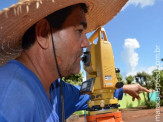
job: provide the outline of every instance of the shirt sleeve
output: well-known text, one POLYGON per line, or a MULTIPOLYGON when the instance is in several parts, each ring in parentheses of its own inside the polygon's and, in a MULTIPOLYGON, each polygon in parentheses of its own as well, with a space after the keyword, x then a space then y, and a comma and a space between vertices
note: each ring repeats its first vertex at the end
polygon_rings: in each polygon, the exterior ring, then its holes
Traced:
POLYGON ((0 115, 0 122, 7 122, 7 121, 4 117, 0 115))
POLYGON ((118 100, 122 100, 123 96, 123 87, 120 88, 115 90, 114 94, 114 98, 115 96, 118 100))
MULTIPOLYGON (((63 82, 63 88, 64 102, 65 116, 66 120, 70 115, 76 111, 81 110, 85 110, 87 107, 87 102, 89 99, 89 95, 80 95, 80 86, 76 86, 69 84, 65 82, 63 82)), ((61 105, 60 94, 60 90, 58 88, 60 87, 56 88, 58 89, 57 92, 58 92, 57 97, 58 95, 58 101, 57 99, 58 103, 57 103, 58 105, 58 111, 59 119, 61 120, 62 111, 61 110, 61 105)))

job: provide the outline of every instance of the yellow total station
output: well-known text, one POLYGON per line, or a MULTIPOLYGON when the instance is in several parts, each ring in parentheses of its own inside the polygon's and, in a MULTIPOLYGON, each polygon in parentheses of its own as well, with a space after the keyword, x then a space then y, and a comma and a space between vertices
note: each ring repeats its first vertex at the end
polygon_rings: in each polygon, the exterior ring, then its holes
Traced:
POLYGON ((86 71, 87 80, 88 79, 90 79, 82 84, 81 92, 86 93, 90 95, 90 99, 88 102, 88 106, 91 110, 94 106, 94 108, 105 108, 110 107, 114 105, 117 108, 118 101, 114 96, 115 89, 123 86, 124 85, 119 82, 118 81, 116 75, 116 71, 114 63, 114 58, 111 43, 108 41, 104 28, 99 27, 101 28, 97 29, 95 33, 89 38, 90 46, 86 51, 83 58, 84 68, 86 71), (98 36, 98 40, 97 44, 93 43, 98 36))

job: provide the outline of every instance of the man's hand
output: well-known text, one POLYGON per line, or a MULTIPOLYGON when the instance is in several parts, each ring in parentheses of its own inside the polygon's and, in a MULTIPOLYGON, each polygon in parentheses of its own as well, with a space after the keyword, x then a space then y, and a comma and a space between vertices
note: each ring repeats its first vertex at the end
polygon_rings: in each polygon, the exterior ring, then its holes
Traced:
POLYGON ((130 95, 131 97, 132 95, 132 101, 136 100, 135 99, 136 97, 139 101, 141 99, 139 95, 141 92, 145 92, 149 93, 151 92, 147 89, 143 87, 138 84, 132 84, 128 85, 124 85, 123 87, 124 93, 126 93, 130 95))

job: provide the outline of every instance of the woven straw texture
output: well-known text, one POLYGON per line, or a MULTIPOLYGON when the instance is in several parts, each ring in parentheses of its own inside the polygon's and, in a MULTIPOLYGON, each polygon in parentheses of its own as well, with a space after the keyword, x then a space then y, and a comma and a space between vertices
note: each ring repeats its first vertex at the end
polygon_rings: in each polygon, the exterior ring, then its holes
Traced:
POLYGON ((4 64, 11 59, 15 59, 18 55, 19 56, 22 50, 21 45, 21 39, 23 35, 27 30, 29 28, 38 21, 48 15, 58 10, 71 5, 79 3, 86 3, 88 7, 88 12, 86 16, 88 27, 86 31, 86 32, 90 32, 105 24, 111 20, 121 9, 125 4, 128 0, 24 0, 19 0, 23 2, 17 2, 19 3, 15 4, 8 8, 4 9, 0 12, 0 65, 4 64))

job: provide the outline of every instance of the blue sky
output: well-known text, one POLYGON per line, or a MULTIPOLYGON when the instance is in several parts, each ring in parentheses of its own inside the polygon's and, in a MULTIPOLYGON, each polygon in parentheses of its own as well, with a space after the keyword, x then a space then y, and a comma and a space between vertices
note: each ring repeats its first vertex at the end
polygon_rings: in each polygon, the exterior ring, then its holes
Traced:
MULTIPOLYGON (((124 78, 127 75, 134 74, 139 71, 145 71, 149 73, 155 68, 156 64, 156 55, 160 57, 161 58, 163 58, 163 50, 161 50, 163 45, 163 13, 162 15, 163 9, 163 0, 129 0, 129 1, 117 16, 105 25, 104 27, 106 31, 108 39, 111 43, 113 48, 115 63, 116 67, 120 68, 121 72, 124 78), (160 53, 159 54, 154 52, 156 45, 158 45, 160 49, 160 53)), ((15 3, 17 3, 17 0, 1 0, 0 3, 0 10, 1 10, 10 6, 15 3)), ((88 38, 91 34, 87 34, 88 38)))
POLYGON ((163 13, 162 15, 163 7, 163 0, 130 0, 120 13, 104 26, 105 29, 107 34, 108 40, 111 42, 114 54, 115 64, 116 67, 120 68, 122 76, 124 77, 131 74, 134 75, 136 72, 141 71, 145 71, 150 74, 152 70, 155 69, 156 63, 156 58, 155 58, 157 54, 154 51, 157 44, 160 48, 160 52, 159 57, 163 59, 163 50, 161 50, 163 45, 163 13), (123 46, 127 44, 131 46, 123 46))

